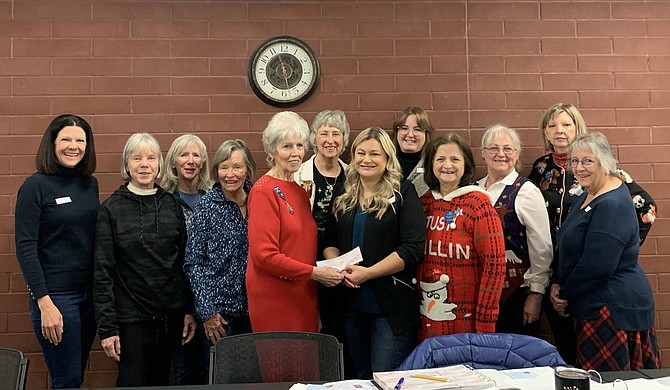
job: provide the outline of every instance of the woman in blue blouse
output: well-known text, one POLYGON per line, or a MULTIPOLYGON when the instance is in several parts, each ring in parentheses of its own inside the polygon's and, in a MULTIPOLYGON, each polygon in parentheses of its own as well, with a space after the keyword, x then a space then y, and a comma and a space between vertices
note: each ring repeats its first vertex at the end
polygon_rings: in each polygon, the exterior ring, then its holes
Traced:
POLYGON ((638 262, 640 240, 636 213, 627 188, 617 176, 616 162, 606 137, 600 133, 578 135, 570 146, 568 163, 581 187, 586 190, 574 203, 557 236, 559 260, 557 268, 557 284, 552 284, 550 297, 554 308, 562 315, 572 314, 577 338, 576 365, 584 369, 594 369, 600 371, 635 370, 660 367, 660 358, 654 328, 654 304, 652 292, 647 277, 638 262))
POLYGON ((194 295, 197 317, 204 322, 204 337, 213 344, 222 337, 231 335, 251 332, 245 287, 245 275, 247 267, 248 244, 247 223, 247 198, 256 167, 250 151, 245 142, 240 140, 227 140, 218 148, 212 163, 212 177, 218 178, 211 191, 203 196, 194 215, 188 240, 185 265, 185 270, 190 280, 194 295))

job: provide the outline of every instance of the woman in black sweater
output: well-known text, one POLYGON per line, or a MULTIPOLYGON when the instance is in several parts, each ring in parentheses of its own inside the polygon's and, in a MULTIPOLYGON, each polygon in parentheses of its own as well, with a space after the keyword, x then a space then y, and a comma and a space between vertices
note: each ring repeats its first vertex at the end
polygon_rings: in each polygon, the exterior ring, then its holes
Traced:
POLYGON ((51 378, 52 388, 75 388, 81 385, 89 354, 96 330, 94 320, 91 290, 96 218, 99 206, 97 180, 92 175, 96 166, 96 157, 91 126, 82 118, 68 113, 55 118, 45 131, 36 156, 37 172, 26 179, 18 192, 15 215, 15 233, 17 258, 30 292, 29 308, 33 327, 43 352, 51 378))

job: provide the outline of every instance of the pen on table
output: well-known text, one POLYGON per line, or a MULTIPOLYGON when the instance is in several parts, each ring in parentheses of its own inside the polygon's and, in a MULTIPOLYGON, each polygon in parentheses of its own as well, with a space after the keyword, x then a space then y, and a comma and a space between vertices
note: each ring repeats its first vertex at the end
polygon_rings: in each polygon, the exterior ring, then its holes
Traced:
POLYGON ((394 390, 400 390, 404 381, 404 377, 401 377, 396 384, 394 388, 394 390))
POLYGON ((432 376, 424 375, 416 374, 418 375, 413 375, 414 378, 418 378, 423 379, 436 381, 443 382, 447 382, 448 380, 444 378, 432 376))

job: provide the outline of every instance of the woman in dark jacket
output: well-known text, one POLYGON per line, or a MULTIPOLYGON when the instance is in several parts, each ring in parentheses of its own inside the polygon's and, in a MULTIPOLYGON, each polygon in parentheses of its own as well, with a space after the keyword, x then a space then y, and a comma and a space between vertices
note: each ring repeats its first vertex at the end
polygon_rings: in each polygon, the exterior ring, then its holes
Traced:
POLYGON ((118 362, 117 387, 168 385, 169 370, 173 351, 180 337, 186 344, 193 336, 193 317, 186 312, 193 304, 183 266, 187 235, 183 215, 177 199, 153 182, 159 175, 162 158, 159 145, 155 138, 146 133, 136 133, 129 138, 123 151, 122 176, 127 181, 102 204, 98 217, 95 254, 94 287, 95 314, 102 346, 106 355, 118 362))
POLYGON ((419 321, 419 304, 418 295, 412 281, 416 273, 416 266, 423 257, 425 238, 425 216, 413 185, 403 180, 395 149, 390 138, 382 128, 374 127, 364 130, 354 141, 352 147, 352 163, 347 168, 343 194, 334 194, 333 215, 326 228, 327 247, 324 251, 324 258, 331 258, 360 246, 363 259, 360 264, 346 266, 344 283, 348 288, 346 301, 345 330, 357 376, 361 378, 371 378, 373 372, 395 370, 415 346, 419 321))

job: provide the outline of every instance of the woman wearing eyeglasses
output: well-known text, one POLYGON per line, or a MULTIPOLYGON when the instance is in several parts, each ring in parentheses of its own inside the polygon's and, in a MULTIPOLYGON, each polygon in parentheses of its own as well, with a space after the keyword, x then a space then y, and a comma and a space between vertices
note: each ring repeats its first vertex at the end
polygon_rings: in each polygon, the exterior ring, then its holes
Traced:
POLYGON ((397 151, 397 157, 400 164, 404 179, 413 183, 419 196, 430 190, 423 179, 424 168, 422 159, 425 147, 431 140, 431 134, 435 131, 426 113, 422 108, 416 107, 408 107, 396 114, 393 125, 394 133, 394 141, 397 151))
POLYGON ((482 139, 482 156, 487 166, 487 175, 476 183, 490 192, 494 207, 501 219, 505 239, 506 273, 495 332, 523 334, 537 336, 540 330, 539 321, 543 296, 551 273, 550 267, 553 255, 548 217, 543 198, 538 188, 526 178, 519 176, 515 168, 519 160, 521 148, 520 139, 516 131, 497 123, 487 128, 482 139))
POLYGON ((601 371, 652 369, 660 367, 660 358, 654 328, 654 304, 652 292, 647 277, 638 262, 639 240, 636 211, 630 201, 630 193, 618 177, 616 162, 607 138, 600 133, 578 135, 570 145, 568 163, 580 185, 585 191, 575 200, 557 236, 559 259, 556 269, 556 284, 552 284, 551 300, 554 307, 560 314, 572 314, 576 336, 576 367, 601 371))
MULTIPOLYGON (((579 110, 573 104, 557 103, 548 108, 541 119, 540 128, 544 146, 549 153, 537 159, 533 164, 528 178, 539 187, 546 202, 554 249, 554 259, 558 259, 556 241, 556 234, 566 217, 571 206, 584 191, 567 162, 569 146, 578 135, 587 133, 587 127, 579 110)), ((575 336, 571 318, 561 316, 552 308, 549 300, 545 298, 545 310, 554 338, 554 342, 560 354, 568 364, 575 364, 575 336)), ((617 170, 619 177, 627 186, 636 209, 639 227, 640 246, 643 243, 656 216, 656 205, 651 196, 622 170, 617 170)), ((553 267, 555 270, 557 261, 554 261, 553 267)))

